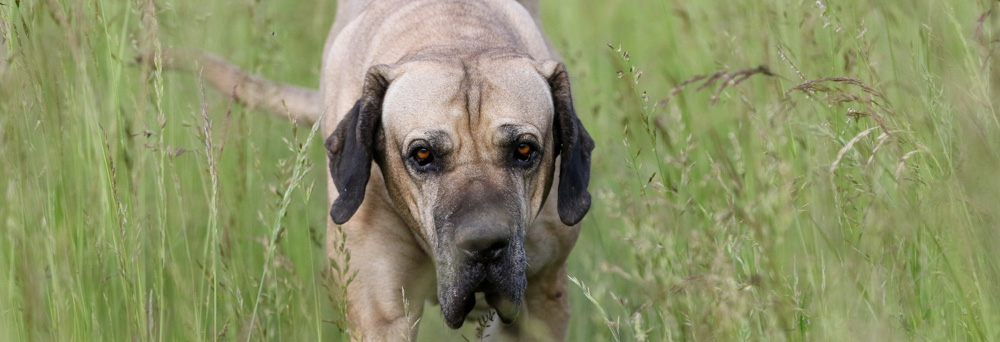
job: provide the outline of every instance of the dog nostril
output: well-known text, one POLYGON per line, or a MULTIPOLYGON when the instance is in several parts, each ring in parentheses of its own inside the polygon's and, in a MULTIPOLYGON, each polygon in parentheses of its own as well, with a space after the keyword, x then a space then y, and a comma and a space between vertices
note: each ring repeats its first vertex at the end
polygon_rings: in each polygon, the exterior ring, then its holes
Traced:
POLYGON ((482 252, 490 258, 498 258, 504 251, 508 247, 508 242, 509 241, 505 240, 495 242, 491 245, 487 249, 482 252))
POLYGON ((472 238, 464 241, 460 246, 463 251, 470 257, 479 261, 485 261, 499 258, 507 248, 509 244, 508 238, 495 236, 481 236, 476 238, 472 238))

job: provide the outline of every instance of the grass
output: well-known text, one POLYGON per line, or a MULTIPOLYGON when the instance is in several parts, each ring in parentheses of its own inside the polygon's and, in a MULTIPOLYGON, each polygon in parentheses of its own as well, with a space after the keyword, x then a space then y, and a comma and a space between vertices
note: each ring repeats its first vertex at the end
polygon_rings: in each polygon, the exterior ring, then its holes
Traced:
MULTIPOLYGON (((995 250, 1000 244, 1000 103, 1000 1, 795 1, 697 2, 648 0, 587 2, 554 0, 542 2, 545 27, 571 71, 577 110, 597 142, 591 187, 595 202, 570 263, 572 316, 569 340, 671 341, 678 340, 1000 340, 1000 267, 995 250)), ((227 96, 209 91, 202 97, 198 76, 133 65, 130 57, 165 46, 195 47, 215 52, 255 72, 300 85, 317 85, 320 51, 335 10, 334 1, 132 1, 11 0, 0 3, 0 113, 0 228, 0 340, 342 340, 340 291, 329 282, 335 272, 324 253, 326 202, 324 197, 323 148, 308 129, 232 104, 227 96)), ((421 318, 421 339, 454 338, 433 306, 421 318)), ((474 326, 457 334, 475 339, 474 326)))

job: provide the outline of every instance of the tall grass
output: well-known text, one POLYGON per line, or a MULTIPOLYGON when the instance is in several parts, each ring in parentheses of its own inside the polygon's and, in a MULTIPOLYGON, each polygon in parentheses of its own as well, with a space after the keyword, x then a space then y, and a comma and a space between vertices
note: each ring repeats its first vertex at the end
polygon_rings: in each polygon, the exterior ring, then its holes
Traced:
MULTIPOLYGON (((592 173, 594 205, 570 262, 572 317, 569 340, 671 341, 689 340, 1000 340, 1000 265, 994 251, 1000 244, 1000 104, 1000 4, 996 1, 805 1, 705 2, 647 0, 587 2, 554 0, 542 2, 545 27, 571 71, 577 110, 597 142, 592 173)), ((326 198, 312 194, 325 185, 322 144, 293 124, 234 104, 225 94, 201 93, 199 77, 131 63, 134 55, 155 53, 166 44, 214 51, 255 72, 304 86, 317 84, 320 51, 335 10, 334 1, 107 1, 43 0, 0 3, 0 161, 0 340, 344 340, 342 292, 330 279, 350 275, 325 257, 326 198)), ((427 307, 421 320, 420 339, 479 340, 474 324, 456 333, 445 328, 436 307, 427 307)))
POLYGON ((596 316, 572 326, 577 336, 588 336, 596 325, 608 324, 631 340, 997 340, 999 268, 994 256, 1000 187, 987 170, 1000 164, 1000 127, 997 123, 998 35, 997 3, 925 1, 909 3, 768 1, 748 3, 609 3, 593 12, 613 15, 589 18, 588 22, 611 21, 608 26, 549 26, 551 35, 564 38, 567 59, 575 66, 578 105, 592 110, 591 126, 622 128, 599 131, 598 207, 583 235, 599 236, 583 242, 608 252, 575 262, 572 274, 586 283, 598 303, 575 299, 576 308, 600 305, 613 319, 596 316), (603 59, 592 56, 600 44, 591 37, 602 37, 612 44, 603 59))

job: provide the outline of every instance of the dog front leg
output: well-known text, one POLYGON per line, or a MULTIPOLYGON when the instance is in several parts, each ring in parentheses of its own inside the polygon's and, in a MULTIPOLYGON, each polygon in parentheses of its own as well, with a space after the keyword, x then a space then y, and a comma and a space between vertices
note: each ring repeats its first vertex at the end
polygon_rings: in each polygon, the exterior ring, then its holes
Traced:
MULTIPOLYGON (((356 341, 412 341, 416 339, 416 322, 420 318, 425 300, 434 293, 434 272, 432 264, 426 255, 413 241, 401 241, 411 237, 391 232, 379 225, 356 224, 353 220, 344 226, 344 244, 350 255, 348 272, 355 275, 346 287, 347 317, 351 338, 356 341)), ((327 241, 331 257, 343 260, 344 256, 337 253, 335 237, 327 241)), ((331 224, 330 236, 336 236, 336 226, 331 224)), ((342 285, 345 279, 340 279, 342 285)))

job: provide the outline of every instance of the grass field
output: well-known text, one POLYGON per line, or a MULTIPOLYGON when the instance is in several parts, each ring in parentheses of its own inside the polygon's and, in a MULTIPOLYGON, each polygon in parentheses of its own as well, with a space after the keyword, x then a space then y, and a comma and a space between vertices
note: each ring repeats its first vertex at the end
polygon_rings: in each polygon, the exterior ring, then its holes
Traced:
MULTIPOLYGON (((831 1, 542 0, 545 28, 570 69, 578 113, 597 142, 592 173, 593 206, 571 260, 571 341, 794 340, 839 341, 1000 341, 1000 60, 1000 2, 983 0, 831 1)), ((5 0, 0 3, 0 191, 0 341, 63 341, 340 340, 338 292, 324 250, 326 208, 322 138, 304 127, 232 104, 226 95, 202 90, 197 76, 134 65, 133 56, 165 46, 194 47, 212 51, 254 72, 299 85, 317 85, 321 49, 335 10, 335 1, 53 0, 5 0)), ((424 340, 476 339, 470 329, 455 334, 445 328, 437 307, 426 308, 420 333, 424 340)))

